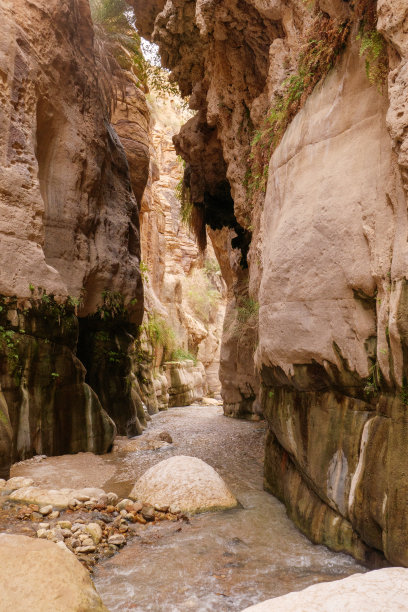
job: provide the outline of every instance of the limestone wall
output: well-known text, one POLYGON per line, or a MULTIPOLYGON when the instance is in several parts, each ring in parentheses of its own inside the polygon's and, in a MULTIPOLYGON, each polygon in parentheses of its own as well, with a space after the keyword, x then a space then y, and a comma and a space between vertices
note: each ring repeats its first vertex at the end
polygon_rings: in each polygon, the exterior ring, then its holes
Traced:
POLYGON ((265 486, 284 501, 292 518, 313 539, 372 563, 381 563, 382 552, 391 563, 407 565, 408 526, 404 509, 407 503, 406 415, 407 391, 406 336, 407 130, 407 6, 403 0, 319 1, 314 9, 300 1, 183 0, 158 6, 153 35, 160 47, 162 56, 198 115, 184 126, 175 144, 191 168, 190 183, 195 202, 204 209, 206 223, 212 228, 215 247, 229 290, 221 360, 225 412, 239 416, 255 413, 261 405, 269 426, 265 468, 265 486), (267 170, 257 177, 248 174, 254 155, 266 156, 269 149, 255 150, 254 142, 266 128, 264 117, 275 108, 269 127, 284 108, 288 83, 299 89, 287 129, 277 138, 271 159, 265 158, 267 170), (318 41, 316 53, 342 32, 347 32, 319 82, 309 90, 302 89, 316 58, 312 53, 304 73, 298 73, 299 58, 318 41), (384 49, 385 82, 370 72, 376 59, 361 46, 364 35, 384 49), (237 322, 241 324, 241 334, 236 334, 237 322))

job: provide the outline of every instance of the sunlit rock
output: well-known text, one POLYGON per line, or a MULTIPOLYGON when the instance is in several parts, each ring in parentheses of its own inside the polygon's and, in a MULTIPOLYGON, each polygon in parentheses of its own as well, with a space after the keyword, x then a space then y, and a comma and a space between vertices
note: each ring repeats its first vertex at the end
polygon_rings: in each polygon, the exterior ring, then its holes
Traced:
POLYGON ((137 481, 129 496, 131 498, 153 506, 168 506, 173 511, 196 513, 211 510, 231 508, 237 506, 237 501, 231 493, 222 479, 213 468, 198 458, 187 456, 176 456, 163 461, 147 470, 143 476, 137 481))
POLYGON ((0 612, 24 612, 28 610, 46 612, 84 612, 108 612, 96 591, 88 572, 68 549, 64 549, 50 541, 14 535, 0 534, 0 565, 2 569, 0 575, 0 612))
POLYGON ((299 612, 305 610, 309 612, 326 612, 338 610, 344 612, 383 612, 387 610, 394 612, 408 610, 408 570, 401 568, 388 568, 363 574, 357 574, 341 580, 314 585, 302 591, 290 593, 283 596, 268 600, 248 608, 243 612, 299 612))

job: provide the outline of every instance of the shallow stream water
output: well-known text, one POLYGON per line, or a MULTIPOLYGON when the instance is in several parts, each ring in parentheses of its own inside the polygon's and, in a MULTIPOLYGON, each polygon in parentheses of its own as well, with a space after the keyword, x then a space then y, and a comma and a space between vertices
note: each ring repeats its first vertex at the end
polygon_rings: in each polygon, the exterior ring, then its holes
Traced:
POLYGON ((202 459, 214 467, 225 480, 240 502, 238 509, 192 517, 190 523, 164 523, 158 527, 148 526, 117 555, 99 565, 95 572, 94 580, 106 606, 112 611, 168 612, 241 610, 257 602, 303 588, 314 583, 342 578, 366 570, 347 555, 333 553, 324 547, 313 545, 302 535, 288 518, 282 504, 262 489, 265 424, 230 419, 224 416, 221 407, 190 406, 183 408, 174 408, 154 416, 147 433, 166 431, 172 435, 174 444, 166 449, 112 455, 107 460, 116 470, 105 488, 124 496, 128 494, 136 479, 149 467, 172 455, 192 455, 202 459))

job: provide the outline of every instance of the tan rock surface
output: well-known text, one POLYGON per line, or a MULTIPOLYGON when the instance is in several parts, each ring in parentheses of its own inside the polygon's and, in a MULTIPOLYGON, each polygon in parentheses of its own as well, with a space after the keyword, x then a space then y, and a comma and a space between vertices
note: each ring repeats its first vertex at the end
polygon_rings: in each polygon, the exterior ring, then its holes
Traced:
POLYGON ((0 576, 0 612, 25 612, 30 609, 34 612, 81 612, 85 611, 94 612, 108 612, 96 591, 88 572, 68 549, 63 550, 57 545, 49 541, 19 536, 0 534, 0 562, 2 570, 0 576))
POLYGON ((225 483, 213 468, 198 458, 185 456, 176 456, 163 461, 148 469, 136 483, 128 497, 151 505, 168 506, 178 511, 195 513, 204 511, 231 508, 237 506, 237 501, 228 489, 225 483))
POLYGON ((121 292, 130 299, 142 295, 138 270, 138 252, 130 252, 128 248, 129 227, 132 223, 132 210, 137 215, 137 204, 129 189, 126 158, 114 130, 109 126, 97 84, 93 51, 93 31, 88 3, 75 0, 76 10, 68 10, 68 3, 55 0, 33 4, 23 0, 4 0, 1 7, 1 20, 4 25, 0 56, 0 66, 5 82, 0 99, 0 112, 5 130, 0 145, 0 175, 2 220, 2 264, 0 274, 0 294, 30 296, 29 284, 44 287, 48 293, 79 296, 82 288, 86 289, 84 312, 92 311, 100 300, 100 294, 107 287, 121 292), (72 43, 59 44, 60 36, 65 40, 67 31, 73 34, 72 43), (80 101, 85 95, 86 104, 80 101))
POLYGON ((72 489, 68 488, 56 489, 49 489, 33 486, 26 486, 18 489, 10 495, 10 499, 16 502, 19 502, 44 506, 50 505, 54 508, 59 509, 63 509, 68 507, 71 500, 78 499, 78 496, 86 496, 90 498, 98 499, 105 494, 104 490, 93 487, 88 487, 80 489, 72 489))
POLYGON ((292 593, 260 603, 245 609, 245 612, 332 612, 339 609, 343 612, 382 612, 386 610, 400 612, 408 610, 408 570, 400 568, 388 568, 363 574, 358 574, 339 580, 313 585, 302 591, 292 593))
MULTIPOLYGON (((251 141, 269 109, 282 95, 307 40, 304 35, 315 16, 301 0, 269 2, 249 0, 244 5, 233 0, 168 0, 162 11, 158 6, 153 36, 165 61, 198 114, 183 127, 176 139, 177 149, 188 162, 193 200, 204 207, 208 225, 225 233, 227 228, 241 233, 229 243, 244 252, 250 241, 249 274, 228 264, 227 248, 218 244, 217 255, 230 292, 221 357, 221 374, 226 412, 240 416, 257 404, 257 373, 263 385, 261 402, 270 427, 266 452, 266 487, 285 502, 292 518, 314 541, 352 552, 359 558, 379 562, 378 549, 394 564, 408 565, 406 506, 408 502, 406 447, 407 414, 406 397, 408 329, 407 248, 407 85, 408 47, 406 30, 407 6, 403 0, 378 1, 378 29, 389 43, 386 52, 389 63, 388 87, 368 82, 356 11, 344 2, 321 0, 316 6, 340 22, 351 17, 353 23, 346 48, 291 122, 270 161, 266 198, 261 191, 248 199, 245 187, 251 141), (248 297, 259 305, 259 335, 256 315, 241 324, 248 297), (228 179, 233 203, 226 193, 217 200, 216 187, 228 179), (257 347, 255 373, 250 347, 257 347), (240 336, 235 333, 238 321, 242 326, 240 336), (250 392, 245 405, 245 382, 250 392)), ((375 36, 375 25, 371 22, 369 36, 375 36)), ((365 12, 369 5, 358 3, 365 12)))

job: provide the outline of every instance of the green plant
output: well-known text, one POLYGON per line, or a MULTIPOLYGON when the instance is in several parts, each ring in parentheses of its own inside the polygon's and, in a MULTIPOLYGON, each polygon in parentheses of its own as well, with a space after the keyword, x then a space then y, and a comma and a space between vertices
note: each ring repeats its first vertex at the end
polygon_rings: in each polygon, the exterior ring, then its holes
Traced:
POLYGON ((213 285, 210 279, 203 269, 195 269, 184 281, 184 285, 186 292, 188 302, 193 311, 198 318, 205 323, 209 322, 213 311, 217 306, 221 296, 218 290, 213 285))
POLYGON ((381 371, 377 362, 375 362, 370 368, 369 373, 364 390, 365 394, 369 396, 370 395, 374 395, 378 394, 380 390, 381 378, 381 371))
POLYGON ((204 262, 204 269, 207 275, 216 274, 217 274, 221 271, 220 266, 217 260, 213 258, 207 256, 204 262))
POLYGON ((259 303, 251 297, 248 297, 241 300, 239 305, 237 309, 237 313, 238 319, 240 323, 246 323, 250 319, 257 316, 259 312, 259 303))
POLYGON ((98 306, 97 311, 98 314, 102 320, 112 319, 120 317, 127 317, 127 309, 124 302, 124 296, 119 292, 108 290, 104 290, 102 293, 102 298, 103 302, 101 306, 98 306))
POLYGON ((142 279, 142 281, 146 284, 150 283, 149 282, 149 269, 147 264, 141 260, 139 266, 142 279))
POLYGON ((406 406, 408 405, 408 387, 404 381, 404 383, 400 392, 400 398, 402 403, 406 406))
POLYGON ((366 31, 363 24, 356 38, 360 41, 360 56, 365 58, 365 66, 367 78, 372 85, 376 84, 380 91, 384 84, 388 73, 388 59, 385 38, 375 29, 366 31))
POLYGON ((151 344, 154 349, 161 346, 169 352, 173 349, 175 341, 175 333, 171 326, 159 315, 153 312, 154 313, 149 314, 147 322, 143 327, 151 344))
POLYGON ((0 351, 6 355, 9 366, 13 373, 14 374, 20 369, 18 347, 19 341, 16 337, 16 333, 12 330, 6 328, 0 325, 0 351))
POLYGON ((192 360, 196 365, 197 363, 197 358, 191 353, 187 350, 182 348, 177 348, 172 352, 171 356, 171 360, 176 361, 181 361, 192 360))
POLYGON ((60 374, 56 372, 52 372, 51 374, 51 378, 54 380, 58 379, 60 376, 60 374))
POLYGON ((142 52, 140 37, 136 29, 134 15, 126 0, 90 0, 91 13, 95 31, 94 44, 96 53, 99 79, 102 96, 108 109, 112 112, 115 106, 120 90, 124 99, 126 85, 129 80, 129 72, 133 73, 144 87, 148 86, 159 95, 169 95, 180 96, 178 85, 169 81, 169 73, 162 68, 156 47, 150 45, 149 50, 150 61, 146 60, 142 52))
POLYGON ((268 114, 261 127, 252 138, 250 155, 248 160, 249 166, 244 179, 248 200, 251 201, 257 192, 265 190, 268 176, 268 165, 272 153, 279 143, 292 119, 302 107, 318 82, 326 76, 335 63, 337 58, 345 46, 350 30, 351 23, 347 21, 340 24, 325 13, 318 13, 315 17, 311 27, 305 36, 305 42, 299 56, 297 67, 294 73, 285 79, 282 85, 283 92, 275 96, 275 100, 268 114))

